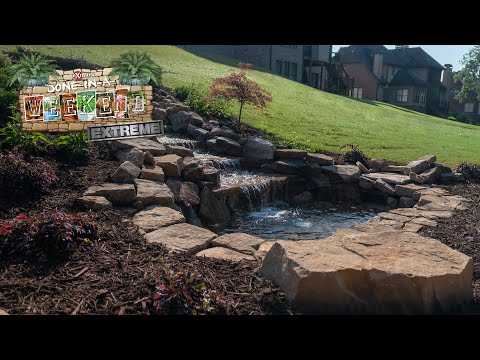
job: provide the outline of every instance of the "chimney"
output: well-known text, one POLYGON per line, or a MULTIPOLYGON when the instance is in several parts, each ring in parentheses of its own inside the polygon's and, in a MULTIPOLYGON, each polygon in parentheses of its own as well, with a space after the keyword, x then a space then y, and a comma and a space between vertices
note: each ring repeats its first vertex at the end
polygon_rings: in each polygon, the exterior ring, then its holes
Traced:
POLYGON ((446 64, 444 65, 445 69, 443 71, 442 80, 442 84, 448 89, 453 85, 453 81, 452 66, 451 64, 446 64))
POLYGON ((383 62, 383 54, 381 53, 375 53, 374 55, 373 68, 373 72, 376 77, 380 79, 382 74, 383 62))

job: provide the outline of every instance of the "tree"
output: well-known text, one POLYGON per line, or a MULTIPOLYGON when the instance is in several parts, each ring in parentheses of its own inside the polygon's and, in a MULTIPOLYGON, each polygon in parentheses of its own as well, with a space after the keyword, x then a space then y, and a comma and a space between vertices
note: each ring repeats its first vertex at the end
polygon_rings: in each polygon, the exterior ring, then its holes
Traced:
POLYGON ((454 80, 462 82, 462 87, 460 91, 458 91, 456 95, 456 99, 460 101, 464 101, 472 91, 476 92, 480 101, 480 45, 476 45, 471 49, 469 50, 467 54, 465 54, 461 63, 465 66, 455 75, 454 80))
POLYGON ((132 85, 146 85, 151 81, 156 85, 161 84, 162 70, 160 66, 156 64, 146 52, 142 53, 138 52, 128 52, 123 54, 118 58, 112 61, 111 65, 112 69, 111 75, 118 75, 121 84, 132 85))
POLYGON ((272 101, 272 95, 263 89, 254 81, 248 78, 246 74, 246 70, 251 68, 252 64, 239 63, 238 66, 239 70, 230 69, 228 76, 215 78, 209 89, 209 93, 205 100, 205 101, 210 102, 217 100, 222 100, 229 101, 234 100, 238 101, 240 105, 238 121, 241 122, 242 111, 245 104, 249 104, 254 105, 255 108, 262 109, 267 107, 267 103, 272 101))

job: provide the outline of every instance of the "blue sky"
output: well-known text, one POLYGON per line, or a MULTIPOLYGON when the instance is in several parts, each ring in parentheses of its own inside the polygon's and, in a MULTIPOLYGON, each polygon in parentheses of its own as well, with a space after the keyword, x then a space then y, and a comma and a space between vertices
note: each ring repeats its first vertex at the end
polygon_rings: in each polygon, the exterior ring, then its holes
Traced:
MULTIPOLYGON (((410 45, 410 47, 420 47, 436 60, 442 65, 447 64, 453 64, 453 70, 456 71, 462 68, 460 61, 465 53, 475 45, 410 45)), ((347 45, 333 45, 333 51, 336 52, 339 48, 347 45)), ((394 48, 396 45, 384 45, 388 48, 394 48)))

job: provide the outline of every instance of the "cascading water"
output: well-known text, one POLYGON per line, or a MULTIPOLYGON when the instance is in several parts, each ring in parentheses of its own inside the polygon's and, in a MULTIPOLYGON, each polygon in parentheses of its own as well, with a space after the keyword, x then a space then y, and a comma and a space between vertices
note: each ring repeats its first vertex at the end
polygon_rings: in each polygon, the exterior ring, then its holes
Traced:
POLYGON ((164 145, 178 146, 182 146, 193 150, 197 149, 200 147, 198 141, 171 135, 163 135, 165 136, 157 137, 157 138, 159 142, 160 143, 164 145))

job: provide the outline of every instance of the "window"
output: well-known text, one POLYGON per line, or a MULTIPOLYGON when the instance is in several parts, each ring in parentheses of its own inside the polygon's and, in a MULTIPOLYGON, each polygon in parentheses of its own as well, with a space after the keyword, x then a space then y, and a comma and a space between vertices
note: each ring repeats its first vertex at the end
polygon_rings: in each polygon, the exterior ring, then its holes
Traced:
POLYGON ((297 79, 297 64, 295 63, 291 63, 290 66, 290 79, 295 80, 297 79))
POLYGON ((465 103, 464 112, 467 113, 473 113, 474 105, 474 103, 465 103))
POLYGON ((416 88, 415 89, 414 98, 414 102, 417 103, 425 103, 426 101, 426 89, 416 88))
POLYGON ((363 98, 363 88, 353 88, 353 97, 356 98, 363 98))
POLYGON ((288 62, 284 62, 283 65, 283 76, 288 78, 289 77, 290 69, 290 63, 288 62))
POLYGON ((396 94, 396 102, 407 102, 408 100, 408 89, 397 89, 396 94))
POLYGON ((275 69, 276 73, 281 75, 282 73, 282 61, 278 60, 276 60, 276 67, 275 69))

